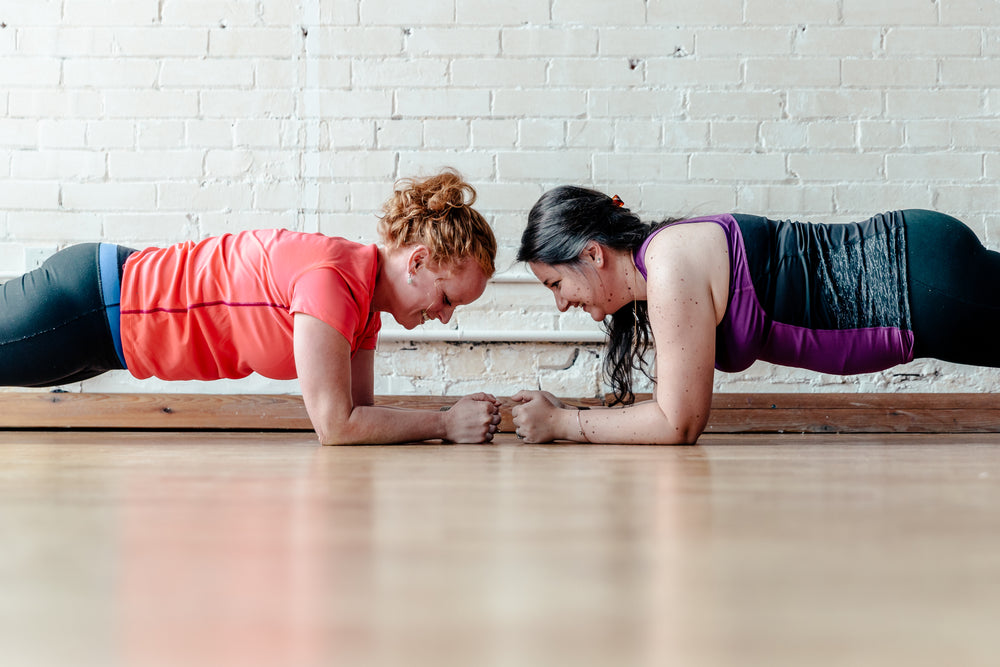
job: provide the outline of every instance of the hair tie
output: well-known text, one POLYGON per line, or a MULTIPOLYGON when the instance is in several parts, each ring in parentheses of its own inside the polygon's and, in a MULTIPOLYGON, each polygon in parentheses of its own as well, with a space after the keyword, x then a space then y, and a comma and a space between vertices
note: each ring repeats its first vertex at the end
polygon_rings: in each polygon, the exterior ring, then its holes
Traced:
POLYGON ((617 194, 612 197, 612 202, 618 207, 624 207, 624 202, 617 194))

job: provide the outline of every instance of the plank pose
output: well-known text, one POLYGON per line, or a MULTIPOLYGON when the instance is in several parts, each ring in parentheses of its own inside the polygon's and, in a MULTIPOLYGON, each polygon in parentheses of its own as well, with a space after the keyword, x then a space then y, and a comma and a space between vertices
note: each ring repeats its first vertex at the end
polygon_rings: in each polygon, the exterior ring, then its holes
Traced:
POLYGON ((514 423, 521 438, 534 443, 560 439, 594 442, 678 444, 695 442, 705 427, 710 411, 714 368, 738 373, 756 360, 838 374, 870 373, 923 357, 983 366, 1000 367, 1000 347, 994 339, 1000 324, 1000 254, 985 249, 970 229, 949 215, 923 210, 893 211, 851 224, 816 224, 771 220, 754 215, 724 214, 648 225, 622 205, 621 200, 584 188, 565 186, 546 192, 531 210, 518 255, 553 293, 559 310, 581 306, 597 321, 605 321, 609 339, 604 365, 617 402, 632 403, 632 373, 645 368, 642 355, 651 345, 655 352, 655 400, 625 406, 581 412, 567 408, 547 392, 525 391, 515 394, 514 423))
POLYGON ((464 397, 448 412, 397 409, 373 406, 374 350, 383 310, 408 330, 434 318, 447 323, 456 307, 477 300, 494 270, 496 242, 488 223, 472 206, 476 192, 454 172, 447 171, 427 179, 401 181, 385 205, 378 229, 383 245, 363 245, 340 238, 281 230, 248 231, 139 251, 110 244, 84 244, 68 247, 48 259, 40 268, 0 286, 0 385, 30 387, 51 386, 80 381, 114 369, 127 369, 134 377, 173 380, 240 378, 255 372, 273 379, 299 378, 304 403, 321 443, 387 443, 439 438, 460 442, 490 441, 500 421, 498 401, 487 393, 464 397))

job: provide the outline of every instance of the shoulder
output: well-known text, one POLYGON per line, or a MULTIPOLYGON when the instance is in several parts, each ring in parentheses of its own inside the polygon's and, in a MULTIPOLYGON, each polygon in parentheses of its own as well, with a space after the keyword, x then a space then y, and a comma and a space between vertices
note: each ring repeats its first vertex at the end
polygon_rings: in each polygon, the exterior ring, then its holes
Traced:
POLYGON ((699 219, 677 222, 657 231, 646 248, 645 260, 651 280, 658 274, 682 270, 686 273, 701 273, 724 259, 728 269, 729 243, 725 228, 714 219, 699 219))

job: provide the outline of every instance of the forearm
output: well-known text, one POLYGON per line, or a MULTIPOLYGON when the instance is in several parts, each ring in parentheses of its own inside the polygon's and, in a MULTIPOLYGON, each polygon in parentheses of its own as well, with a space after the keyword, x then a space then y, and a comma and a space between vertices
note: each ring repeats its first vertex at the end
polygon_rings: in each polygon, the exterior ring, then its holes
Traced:
POLYGON ((558 411, 559 429, 563 439, 580 442, 630 444, 693 444, 704 429, 708 414, 706 410, 704 415, 679 413, 667 416, 656 401, 647 401, 622 408, 597 408, 581 411, 572 408, 558 411))
POLYGON ((446 430, 444 413, 437 411, 363 405, 354 407, 346 417, 339 417, 332 414, 311 418, 321 444, 328 445, 373 444, 389 444, 446 438, 446 430))

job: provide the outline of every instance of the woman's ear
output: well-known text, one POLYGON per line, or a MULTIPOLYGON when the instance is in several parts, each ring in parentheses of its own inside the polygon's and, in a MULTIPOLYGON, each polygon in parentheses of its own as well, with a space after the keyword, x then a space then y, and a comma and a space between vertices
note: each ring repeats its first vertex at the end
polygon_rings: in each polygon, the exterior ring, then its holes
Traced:
POLYGON ((419 243, 418 245, 412 246, 407 257, 407 269, 408 275, 412 276, 420 268, 426 267, 429 255, 429 248, 419 243))
POLYGON ((604 262, 604 249, 602 245, 592 239, 586 244, 581 252, 580 257, 581 260, 590 262, 596 267, 601 267, 604 262))

